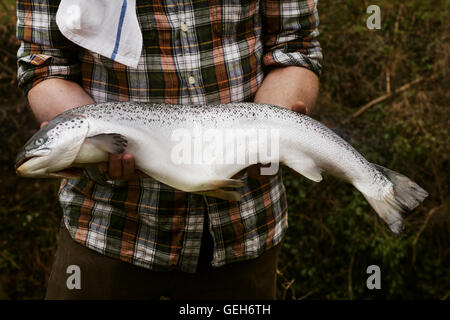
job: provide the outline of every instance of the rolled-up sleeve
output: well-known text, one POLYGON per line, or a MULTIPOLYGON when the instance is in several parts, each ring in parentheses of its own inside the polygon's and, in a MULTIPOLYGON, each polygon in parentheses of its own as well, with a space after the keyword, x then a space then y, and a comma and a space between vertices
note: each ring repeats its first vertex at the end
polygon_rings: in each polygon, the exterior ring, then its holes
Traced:
POLYGON ((319 21, 317 6, 317 0, 262 0, 262 7, 264 34, 265 53, 263 59, 264 67, 302 66, 314 72, 319 76, 321 75, 322 65, 322 53, 320 45, 317 39, 319 33, 318 29, 319 21))
POLYGON ((60 32, 56 24, 56 14, 60 1, 48 0, 41 0, 37 1, 29 0, 19 0, 16 2, 17 18, 17 31, 16 35, 21 43, 17 53, 18 63, 18 84, 25 94, 34 86, 45 79, 54 78, 60 78, 79 82, 80 72, 80 64, 77 57, 77 50, 76 46, 64 37, 60 32))

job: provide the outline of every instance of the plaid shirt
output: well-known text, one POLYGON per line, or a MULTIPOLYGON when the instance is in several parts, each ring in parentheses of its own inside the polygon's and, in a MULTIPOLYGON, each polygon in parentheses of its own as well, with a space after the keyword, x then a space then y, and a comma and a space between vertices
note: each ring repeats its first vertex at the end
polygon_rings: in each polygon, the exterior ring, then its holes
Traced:
MULTIPOLYGON (((137 1, 136 10, 143 36, 143 49, 138 68, 130 68, 71 43, 59 32, 55 20, 59 0, 17 0, 17 37, 22 41, 18 54, 18 73, 19 85, 26 93, 39 82, 51 78, 61 78, 78 82, 98 102, 126 100, 180 104, 206 104, 251 101, 269 68, 294 65, 305 67, 320 75, 322 54, 316 38, 318 22, 317 0, 247 0, 137 1)), ((254 258, 280 242, 287 228, 287 204, 280 172, 277 176, 254 178, 244 174, 245 185, 240 191, 245 195, 240 202, 226 201, 175 190, 150 178, 126 182, 114 181, 105 185, 97 184, 87 178, 79 180, 63 180, 59 195, 64 214, 65 224, 75 241, 103 254, 154 270, 176 269, 195 273, 200 250, 202 232, 210 232, 214 245, 212 265, 217 267, 229 263, 254 258), (206 213, 209 218, 209 230, 203 230, 206 213)))

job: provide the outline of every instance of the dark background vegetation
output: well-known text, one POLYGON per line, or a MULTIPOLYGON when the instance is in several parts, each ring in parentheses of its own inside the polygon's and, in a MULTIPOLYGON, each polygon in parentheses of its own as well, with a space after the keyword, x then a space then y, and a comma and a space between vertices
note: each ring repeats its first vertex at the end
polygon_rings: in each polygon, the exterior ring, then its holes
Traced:
MULTIPOLYGON (((289 204, 289 229, 279 265, 278 292, 279 299, 448 299, 450 290, 449 235, 449 95, 449 1, 392 0, 388 1, 323 1, 319 2, 321 42, 325 58, 320 100, 313 116, 331 127, 338 127, 347 132, 353 145, 369 160, 400 172, 412 178, 430 193, 429 198, 412 214, 407 215, 405 232, 397 237, 391 233, 355 188, 329 176, 320 184, 315 184, 284 171, 289 204), (382 290, 367 290, 366 285, 366 267, 374 264, 381 267, 382 290), (381 6, 382 30, 366 29, 367 8, 371 3, 381 6), (351 117, 360 107, 380 97, 379 101, 357 116, 351 117), (406 90, 397 90, 413 82, 406 90)), ((43 298, 56 244, 58 225, 61 215, 56 196, 58 181, 23 179, 16 177, 12 167, 16 153, 27 139, 39 128, 16 84, 16 50, 14 1, 0 0, 0 163, 1 167, 0 200, 0 299, 36 299, 43 298)))

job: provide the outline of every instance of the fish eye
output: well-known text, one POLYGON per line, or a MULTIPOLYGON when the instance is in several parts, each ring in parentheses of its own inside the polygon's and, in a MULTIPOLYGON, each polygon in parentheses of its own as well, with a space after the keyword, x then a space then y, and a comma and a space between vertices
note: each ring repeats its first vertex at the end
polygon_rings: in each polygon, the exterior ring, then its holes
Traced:
POLYGON ((35 145, 38 146, 42 145, 44 143, 44 139, 42 138, 38 138, 40 139, 35 140, 35 145))

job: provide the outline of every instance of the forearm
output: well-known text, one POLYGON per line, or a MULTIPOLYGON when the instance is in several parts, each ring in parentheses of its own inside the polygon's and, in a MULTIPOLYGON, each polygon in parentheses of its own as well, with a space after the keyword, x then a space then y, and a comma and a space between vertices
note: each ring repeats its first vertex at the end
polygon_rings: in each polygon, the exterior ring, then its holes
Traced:
POLYGON ((81 86, 74 82, 67 80, 55 78, 50 78, 39 83, 29 91, 27 97, 31 108, 37 119, 41 122, 50 120, 62 112, 75 107, 88 104, 94 103, 94 101, 81 86))
POLYGON ((291 66, 287 67, 277 68, 267 74, 256 94, 254 101, 258 103, 263 103, 279 105, 288 108, 292 108, 297 102, 301 101, 306 104, 307 113, 309 113, 315 106, 319 90, 319 79, 315 73, 303 67, 291 66))

